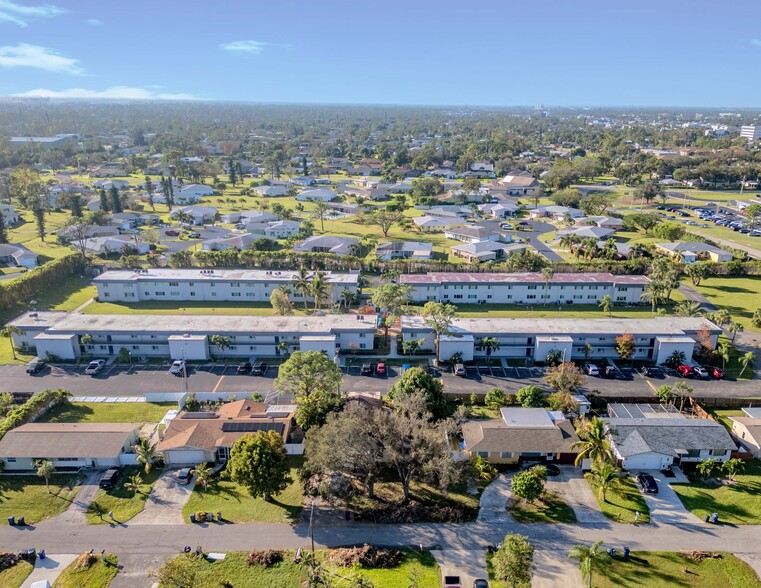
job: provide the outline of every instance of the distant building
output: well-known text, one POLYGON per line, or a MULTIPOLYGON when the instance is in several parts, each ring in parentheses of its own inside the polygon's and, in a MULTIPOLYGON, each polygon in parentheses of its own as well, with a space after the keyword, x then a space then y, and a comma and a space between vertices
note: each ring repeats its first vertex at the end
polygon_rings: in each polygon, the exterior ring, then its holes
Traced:
POLYGON ((668 243, 656 243, 655 247, 659 250, 673 257, 679 258, 683 263, 692 263, 697 261, 706 260, 717 262, 727 262, 732 260, 732 254, 712 245, 700 242, 672 242, 668 243))
POLYGON ((29 268, 30 269, 37 267, 38 262, 38 258, 37 254, 31 251, 23 245, 10 243, 6 244, 0 244, 0 264, 4 265, 29 268))
POLYGON ((749 142, 753 142, 757 141, 761 139, 761 126, 751 125, 743 125, 740 130, 740 137, 747 139, 749 142))
POLYGON ((516 196, 532 196, 536 190, 540 188, 540 184, 529 172, 523 171, 512 172, 505 176, 500 182, 506 190, 507 195, 516 196))
POLYGON ((358 244, 358 239, 349 237, 341 237, 329 235, 317 235, 308 238, 296 245, 293 249, 294 252, 299 253, 307 252, 314 253, 332 253, 340 256, 352 254, 354 245, 358 244))
POLYGON ((503 260, 511 255, 525 251, 529 246, 522 244, 511 244, 492 241, 479 241, 451 247, 451 251, 453 255, 464 259, 470 263, 476 262, 495 261, 503 260))
POLYGON ((336 193, 331 190, 324 188, 318 188, 314 189, 306 190, 297 195, 296 199, 300 201, 317 201, 330 202, 336 199, 337 197, 336 193))
POLYGON ((22 136, 12 137, 7 141, 12 150, 18 150, 31 146, 39 149, 46 150, 61 148, 69 144, 75 144, 82 138, 76 134, 59 134, 51 137, 40 137, 22 136))
POLYGON ((432 244, 423 242, 399 241, 392 241, 394 242, 381 243, 377 246, 376 253, 379 259, 384 260, 408 259, 419 260, 430 260, 433 254, 432 244))

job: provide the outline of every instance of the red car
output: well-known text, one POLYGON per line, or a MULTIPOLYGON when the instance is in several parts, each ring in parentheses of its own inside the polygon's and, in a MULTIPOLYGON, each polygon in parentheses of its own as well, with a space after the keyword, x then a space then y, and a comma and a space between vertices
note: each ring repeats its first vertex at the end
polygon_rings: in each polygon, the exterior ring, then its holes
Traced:
POLYGON ((692 367, 686 364, 682 364, 677 366, 677 372, 683 377, 691 377, 695 375, 692 367))
POLYGON ((179 234, 180 234, 178 230, 170 229, 165 231, 165 235, 168 236, 179 236, 179 234))
POLYGON ((710 367, 709 370, 709 374, 716 379, 723 379, 725 375, 725 371, 720 368, 716 367, 710 367))
POLYGON ((377 375, 385 375, 386 373, 386 367, 384 363, 378 363, 376 366, 376 370, 375 370, 377 375))

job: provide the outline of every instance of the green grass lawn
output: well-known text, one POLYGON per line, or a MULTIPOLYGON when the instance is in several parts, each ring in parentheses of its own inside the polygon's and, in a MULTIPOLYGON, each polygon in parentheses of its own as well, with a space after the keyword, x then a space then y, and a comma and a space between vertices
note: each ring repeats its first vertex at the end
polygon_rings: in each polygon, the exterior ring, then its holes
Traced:
POLYGON ((631 552, 629 558, 618 557, 610 559, 610 563, 594 575, 593 584, 595 588, 624 587, 671 588, 681 586, 687 586, 695 588, 755 588, 761 586, 760 581, 750 566, 732 554, 722 553, 720 559, 709 558, 699 563, 676 552, 631 552))
POLYGON ((204 491, 200 485, 196 485, 188 501, 183 509, 183 518, 189 523, 189 514, 201 511, 216 513, 221 512, 225 520, 237 523, 250 522, 284 523, 297 521, 302 508, 302 488, 297 473, 304 460, 299 456, 289 456, 291 478, 294 480, 281 494, 274 496, 270 502, 266 502, 261 498, 252 498, 246 489, 231 480, 219 480, 204 491))
MULTIPOLYGON (((72 276, 57 283, 56 287, 40 293, 35 297, 37 310, 57 310, 70 311, 78 307, 96 294, 96 287, 90 284, 90 279, 77 276, 72 276)), ((29 310, 29 306, 25 304, 3 309, 0 313, 0 320, 4 323, 29 310)))
POLYGON ((53 584, 57 588, 107 588, 111 583, 118 571, 117 557, 113 554, 106 554, 104 558, 96 554, 97 561, 87 568, 81 569, 77 569, 77 559, 73 562, 61 573, 53 584))
POLYGON ((602 502, 599 498, 598 494, 592 489, 602 513, 607 517, 615 521, 623 523, 634 523, 636 511, 640 512, 639 522, 644 524, 649 522, 649 508, 643 496, 637 487, 633 479, 629 477, 623 477, 620 486, 616 491, 608 491, 606 496, 607 502, 602 502))
MULTIPOLYGON (((458 306, 458 318, 608 318, 608 314, 603 312, 597 305, 541 305, 503 305, 495 304, 491 305, 466 304, 458 306)), ((614 307, 612 311, 612 318, 653 318, 650 306, 644 305, 637 307, 614 307)), ((677 302, 683 299, 680 293, 672 291, 672 299, 677 302)), ((665 306, 666 313, 670 314, 673 306, 665 306)), ((415 307, 415 311, 420 311, 422 307, 415 307)))
POLYGON ((741 409, 719 409, 713 408, 706 411, 716 420, 726 427, 728 431, 731 431, 732 423, 729 419, 732 417, 743 417, 747 416, 741 409))
POLYGON ((728 310, 734 320, 741 323, 748 330, 757 331, 761 330, 751 327, 752 316, 755 309, 761 307, 761 277, 738 277, 716 276, 703 281, 697 286, 693 286, 689 280, 685 280, 685 283, 704 295, 711 302, 717 306, 728 310))
POLYGON ((25 561, 19 561, 16 565, 9 568, 0 573, 0 586, 7 588, 20 588, 20 587, 31 573, 33 569, 33 565, 25 561))
POLYGON ((158 468, 153 468, 149 474, 145 474, 141 467, 131 466, 124 469, 118 480, 115 488, 111 491, 99 490, 97 495, 86 514, 86 524, 111 524, 112 520, 107 514, 102 516, 97 514, 94 506, 96 502, 106 513, 113 511, 113 520, 119 523, 128 521, 144 510, 146 501, 155 482, 163 471, 158 468), (123 484, 129 481, 130 477, 139 474, 143 481, 138 492, 133 493, 124 488, 123 484))
POLYGON ((556 493, 546 492, 540 499, 533 503, 521 500, 514 500, 510 502, 509 511, 517 523, 574 523, 577 521, 576 516, 572 508, 564 502, 556 493))
POLYGON ((176 403, 171 402, 159 403, 138 402, 126 403, 73 403, 59 405, 50 410, 39 422, 66 423, 156 423, 165 415, 167 411, 177 407, 176 403))
POLYGON ((28 524, 34 524, 62 513, 70 506, 76 494, 80 480, 76 475, 67 475, 61 474, 53 476, 50 482, 50 493, 48 493, 44 479, 40 478, 35 475, 6 475, 0 476, 0 520, 6 521, 9 516, 23 516, 28 524))
MULTIPOLYGON (((274 316, 276 313, 269 302, 249 303, 242 304, 234 301, 212 303, 208 302, 200 302, 196 303, 187 301, 178 302, 168 301, 147 301, 138 303, 130 304, 95 302, 89 305, 82 311, 86 314, 150 314, 209 315, 213 314, 220 315, 252 315, 274 316)), ((304 315, 303 305, 294 304, 294 315, 304 315)))
MULTIPOLYGON (((301 586, 307 578, 307 569, 303 562, 299 564, 294 563, 295 551, 286 551, 282 562, 265 569, 258 565, 247 565, 246 560, 246 553, 229 553, 223 561, 213 562, 203 559, 193 559, 192 567, 195 572, 195 581, 197 586, 218 586, 223 581, 227 581, 237 588, 290 588, 301 586)), ((378 588, 408 588, 414 580, 415 586, 434 588, 442 586, 439 568, 430 552, 405 551, 403 563, 399 567, 388 569, 368 569, 360 568, 355 571, 349 569, 327 566, 330 571, 335 572, 348 579, 344 581, 339 580, 332 585, 336 588, 348 588, 350 575, 362 576, 378 588)), ((316 552, 318 559, 324 559, 327 551, 316 552)), ((170 588, 162 584, 161 588, 170 588)))
POLYGON ((735 484, 718 486, 702 482, 695 482, 688 484, 671 484, 673 488, 686 508, 702 520, 706 515, 715 512, 719 514, 720 521, 724 523, 739 525, 761 524, 761 465, 757 460, 752 460, 747 463, 745 472, 737 476, 735 484))

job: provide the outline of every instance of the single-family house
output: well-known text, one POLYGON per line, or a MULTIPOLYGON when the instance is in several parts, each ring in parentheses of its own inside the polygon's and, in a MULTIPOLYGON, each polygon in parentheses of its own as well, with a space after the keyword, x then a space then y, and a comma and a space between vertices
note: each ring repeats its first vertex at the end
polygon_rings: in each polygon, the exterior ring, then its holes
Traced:
POLYGON ((747 417, 730 417, 732 436, 756 458, 761 460, 761 417, 747 417))
POLYGON ((604 228, 596 226, 580 226, 558 231, 556 236, 561 237, 567 235, 574 235, 584 239, 591 238, 598 240, 603 240, 607 238, 615 232, 615 230, 610 228, 604 228))
POLYGON ((252 189, 256 194, 260 196, 275 197, 282 196, 286 195, 288 191, 288 186, 278 184, 272 185, 258 186, 252 189))
POLYGON ((460 241, 467 243, 476 243, 486 241, 500 241, 502 237, 501 233, 487 227, 476 225, 463 225, 457 227, 449 228, 444 231, 445 238, 460 241))
POLYGON ((475 161, 470 166, 470 172, 481 172, 494 173, 494 166, 492 163, 483 161, 475 161))
POLYGON ((210 186, 202 184, 184 184, 175 189, 174 197, 176 201, 181 200, 186 198, 189 199, 194 197, 198 199, 204 196, 209 196, 213 194, 213 188, 210 186))
POLYGON ((8 226, 14 225, 19 222, 19 216, 13 206, 6 204, 2 204, 0 207, 0 214, 2 214, 3 220, 5 225, 8 226))
POLYGON ((169 216, 175 220, 186 214, 191 219, 190 222, 195 225, 202 225, 202 224, 214 222, 217 214, 217 208, 210 206, 194 206, 192 205, 174 209, 169 216))
POLYGON ((378 258, 385 261, 401 259, 428 260, 432 258, 433 254, 433 247, 431 243, 406 241, 391 241, 393 242, 380 243, 376 249, 376 254, 378 258))
POLYGON ((499 201, 501 202, 483 204, 478 207, 482 214, 498 219, 504 219, 512 217, 519 208, 516 204, 506 201, 499 201))
POLYGON ((447 217, 449 218, 427 215, 417 217, 413 217, 412 220, 413 224, 418 228, 424 231, 441 231, 453 227, 462 225, 466 222, 460 217, 447 217))
POLYGON ((529 214, 532 219, 551 218, 557 221, 563 221, 567 218, 573 219, 584 216, 584 214, 581 210, 571 207, 552 205, 547 206, 540 206, 529 210, 529 214))
POLYGON ((337 198, 337 194, 331 190, 324 188, 317 188, 303 191, 296 196, 296 199, 300 201, 314 201, 331 202, 337 198))
POLYGON ((248 249, 253 242, 259 239, 268 237, 261 235, 254 235, 247 232, 242 234, 231 234, 225 237, 206 240, 201 243, 203 250, 212 251, 222 251, 230 249, 241 250, 248 249))
MULTIPOLYGON (((123 190, 129 188, 130 185, 128 181, 124 180, 114 179, 105 179, 103 180, 96 180, 93 184, 94 188, 98 189, 102 189, 109 190, 114 187, 118 190, 123 190)), ((123 173, 118 175, 124 175, 123 173)))
POLYGON ((536 190, 540 188, 539 182, 527 171, 518 171, 516 172, 511 172, 503 178, 500 182, 507 191, 507 195, 518 196, 532 196, 536 190))
POLYGON ((706 243, 696 242, 672 242, 668 243, 655 243, 655 248, 670 256, 678 259, 685 263, 691 263, 703 260, 709 260, 715 262, 727 262, 732 260, 732 254, 717 247, 706 243))
MULTIPOLYGON (((122 252, 128 250, 139 255, 146 254, 150 249, 150 244, 140 239, 140 238, 127 235, 116 235, 114 236, 105 236, 89 238, 84 241, 83 246, 86 253, 97 255, 105 255, 122 252)), ((79 248, 79 243, 76 247, 79 248)))
POLYGON ((317 183, 315 177, 311 176, 302 176, 296 177, 290 180, 292 184, 303 187, 308 187, 313 186, 317 183))
POLYGON ((236 441, 246 434, 254 434, 258 432, 276 431, 286 444, 291 440, 291 417, 296 407, 289 405, 275 405, 268 407, 263 403, 246 400, 238 400, 223 405, 214 412, 191 412, 183 410, 175 418, 170 421, 162 435, 157 450, 163 454, 165 463, 172 465, 183 465, 192 466, 201 463, 224 463, 230 458, 230 450, 236 441))
POLYGON ((473 212, 469 207, 456 205, 442 205, 433 207, 427 209, 423 208, 427 215, 448 218, 457 218, 464 219, 472 216, 473 212))
POLYGON ((260 235, 275 239, 286 239, 297 235, 301 229, 301 224, 299 221, 287 220, 278 220, 262 223, 248 223, 245 227, 246 232, 256 235, 260 235))
POLYGON ((6 243, 8 244, 0 244, 0 264, 10 266, 23 267, 31 269, 37 267, 38 263, 38 255, 21 244, 6 243))
POLYGON ((573 220, 576 225, 587 226, 598 226, 596 227, 611 229, 615 231, 620 230, 625 226, 621 219, 615 217, 601 216, 591 216, 587 217, 578 217, 573 220))
POLYGON ((221 222, 226 223, 244 225, 247 223, 262 223, 276 220, 278 219, 277 215, 267 212, 256 210, 251 210, 249 211, 228 213, 220 217, 221 222))
POLYGON ((119 466, 130 461, 122 459, 132 452, 132 446, 136 443, 141 423, 28 423, 7 432, 0 441, 0 459, 4 461, 6 471, 19 472, 30 472, 36 469, 35 463, 41 459, 49 460, 57 470, 72 470, 82 468, 107 468, 119 466))
POLYGON ((492 463, 513 464, 524 462, 551 462, 571 464, 575 461, 578 451, 571 446, 579 440, 572 423, 564 417, 561 411, 551 411, 541 408, 503 407, 500 411, 500 418, 484 420, 466 421, 462 426, 463 441, 460 449, 474 459, 480 457, 492 463))
POLYGON ((101 165, 95 166, 88 169, 89 173, 91 177, 103 178, 118 177, 127 175, 123 166, 118 163, 106 163, 101 165))
POLYGON ((469 262, 481 262, 505 259, 511 255, 525 251, 528 247, 527 245, 514 243, 510 244, 492 241, 481 241, 479 242, 473 242, 462 245, 452 246, 451 251, 453 255, 465 259, 469 262))
POLYGON ((109 224, 123 230, 127 230, 134 229, 142 225, 151 225, 158 224, 159 220, 160 220, 158 216, 147 214, 143 214, 132 212, 123 212, 119 213, 114 213, 109 216, 109 224))
POLYGON ((453 179, 457 177, 457 172, 453 168, 443 167, 439 167, 427 173, 426 175, 437 177, 441 177, 449 179, 453 179))
POLYGON ((302 241, 293 248, 293 251, 297 253, 307 252, 312 253, 332 253, 341 256, 351 254, 354 247, 358 242, 358 238, 331 236, 333 235, 314 235, 302 241))
POLYGON ((608 404, 609 417, 604 419, 609 431, 609 438, 614 456, 620 467, 629 470, 659 470, 673 465, 677 466, 687 463, 696 463, 711 458, 720 463, 728 460, 738 447, 722 424, 708 419, 686 417, 672 406, 641 404, 608 404))

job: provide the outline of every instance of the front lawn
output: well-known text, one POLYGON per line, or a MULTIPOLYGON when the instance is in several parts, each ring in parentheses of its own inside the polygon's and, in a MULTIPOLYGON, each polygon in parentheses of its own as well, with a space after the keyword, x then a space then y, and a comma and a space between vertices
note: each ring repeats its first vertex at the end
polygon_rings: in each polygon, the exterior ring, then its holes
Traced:
POLYGON ((94 555, 95 561, 87 567, 79 568, 78 563, 81 556, 74 560, 58 577, 54 583, 55 588, 107 588, 111 583, 118 571, 117 555, 107 553, 104 557, 99 554, 94 555))
MULTIPOLYGON (((687 279, 685 283, 699 292, 718 307, 728 310, 734 320, 743 324, 745 329, 757 331, 751 324, 752 315, 755 309, 761 306, 761 277, 741 277, 717 276, 703 280, 699 286, 695 286, 687 279)), ((754 246, 759 245, 755 241, 754 246)))
MULTIPOLYGON (((276 315, 275 311, 269 302, 248 302, 242 306, 240 302, 228 301, 211 302, 175 301, 146 301, 135 303, 124 303, 94 302, 83 309, 84 314, 146 314, 177 315, 238 315, 269 316, 276 315)), ((293 315, 304 315, 304 309, 302 304, 293 304, 293 315)))
POLYGON ((699 518, 704 519, 707 514, 718 513, 720 522, 739 525, 761 524, 761 464, 755 460, 751 460, 746 465, 745 472, 736 476, 736 482, 732 484, 725 484, 717 485, 700 481, 696 481, 689 484, 671 484, 673 488, 686 508, 699 518))
POLYGON ((41 521, 55 516, 67 510, 76 495, 80 479, 75 475, 62 475, 54 475, 50 482, 50 493, 48 493, 44 479, 33 475, 6 475, 0 476, 0 520, 5 521, 10 516, 23 516, 27 524, 35 524, 41 521))
POLYGON ((712 408, 706 410, 716 421, 721 423, 729 431, 731 431, 732 425, 731 417, 744 417, 748 416, 740 409, 723 409, 712 408))
POLYGON ((158 403, 139 402, 119 403, 83 403, 73 402, 66 404, 60 404, 49 411, 39 422, 67 423, 157 423, 163 418, 167 411, 177 408, 177 404, 172 402, 158 403))
POLYGON ((0 585, 4 588, 20 588, 20 587, 31 573, 33 569, 33 565, 26 561, 19 561, 17 564, 1 572, 0 573, 0 585))
POLYGON ((550 492, 545 492, 541 498, 534 502, 528 502, 524 500, 510 500, 509 512, 517 523, 574 523, 578 521, 572 508, 563 501, 557 494, 550 492))
POLYGON ((225 521, 240 523, 249 522, 283 523, 288 522, 296 522, 302 509, 302 486, 299 480, 298 471, 303 462, 302 456, 289 456, 290 472, 293 482, 280 494, 272 498, 270 502, 266 502, 261 498, 252 498, 246 489, 238 484, 229 480, 221 480, 209 485, 208 490, 203 490, 200 484, 196 485, 183 509, 183 517, 188 523, 190 514, 201 511, 214 513, 221 512, 225 521))
POLYGON ((631 552, 629 558, 618 557, 609 559, 610 563, 594 574, 593 582, 594 588, 617 588, 624 587, 671 588, 675 586, 689 586, 695 588, 753 588, 760 587, 761 583, 750 566, 732 554, 722 553, 719 559, 707 558, 700 562, 676 552, 631 552))
POLYGON ((114 489, 109 491, 99 490, 95 499, 86 512, 86 518, 87 524, 111 524, 112 520, 106 513, 113 511, 113 520, 119 523, 126 522, 144 510, 146 501, 155 482, 161 474, 162 470, 154 467, 149 474, 145 474, 142 467, 130 466, 123 470, 114 489), (138 492, 133 492, 124 488, 124 483, 129 481, 131 476, 139 474, 143 481, 138 492), (98 514, 98 507, 102 509, 98 514))
POLYGON ((649 514, 649 508, 642 494, 631 477, 623 477, 619 487, 614 491, 608 491, 606 496, 607 502, 602 502, 597 493, 592 489, 602 513, 607 517, 617 522, 626 523, 634 523, 637 510, 640 514, 639 523, 649 523, 650 519, 649 514))
MULTIPOLYGON (((303 561, 297 565, 294 561, 295 551, 284 551, 284 560, 265 569, 258 565, 247 565, 246 560, 246 553, 228 553, 225 560, 214 562, 203 559, 192 559, 190 564, 195 573, 195 586, 219 586, 225 580, 236 588, 291 588, 303 585, 307 577, 307 569, 303 561)), ((329 572, 336 572, 347 579, 353 574, 363 577, 379 588, 407 588, 412 585, 430 588, 441 587, 441 580, 439 567, 429 551, 403 551, 403 563, 395 568, 385 569, 373 569, 357 568, 356 572, 350 569, 327 566, 329 572)), ((332 585, 337 588, 348 588, 349 580, 343 582, 339 580, 332 585)), ((328 552, 321 550, 316 553, 317 559, 323 561, 328 552)), ((170 588, 162 584, 160 588, 170 588)), ((181 554, 178 558, 187 557, 181 554)))

